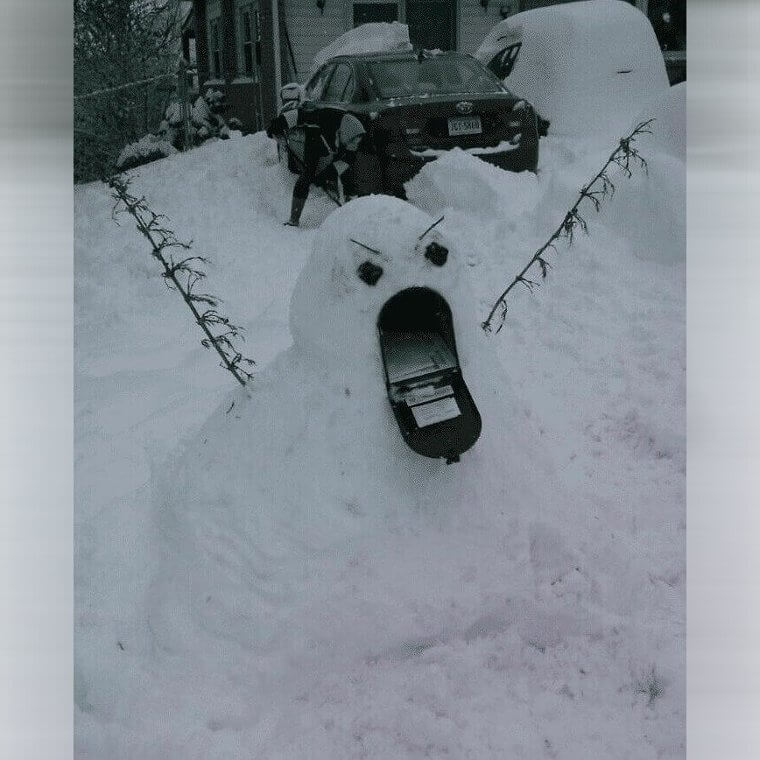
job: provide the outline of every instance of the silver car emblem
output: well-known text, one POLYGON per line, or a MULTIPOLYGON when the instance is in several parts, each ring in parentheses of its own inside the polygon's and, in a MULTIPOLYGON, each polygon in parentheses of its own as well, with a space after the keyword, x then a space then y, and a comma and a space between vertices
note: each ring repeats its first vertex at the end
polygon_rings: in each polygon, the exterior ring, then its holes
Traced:
POLYGON ((456 104, 456 108, 457 112, 463 115, 467 115, 472 113, 474 107, 472 102, 466 101, 461 101, 456 104))

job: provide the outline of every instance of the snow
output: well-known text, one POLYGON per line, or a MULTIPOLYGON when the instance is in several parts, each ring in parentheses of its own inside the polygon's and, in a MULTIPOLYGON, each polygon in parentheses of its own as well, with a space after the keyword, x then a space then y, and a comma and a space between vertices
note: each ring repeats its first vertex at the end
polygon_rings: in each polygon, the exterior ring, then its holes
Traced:
POLYGON ((330 58, 340 55, 402 51, 412 51, 408 25, 396 22, 373 22, 363 24, 349 30, 338 37, 315 55, 308 79, 330 58))
POLYGON ((683 758, 685 715, 685 406, 684 169, 669 140, 684 119, 676 91, 657 113, 671 115, 667 130, 641 139, 650 175, 614 176, 617 191, 598 216, 589 210, 590 235, 559 246, 547 282, 533 294, 517 291, 501 334, 488 336, 478 327, 500 291, 556 226, 578 192, 608 156, 611 145, 554 136, 543 140, 538 174, 509 174, 457 150, 430 163, 406 186, 410 203, 378 195, 338 208, 318 190, 309 195, 301 229, 282 227, 294 181, 263 134, 211 143, 141 168, 133 186, 210 260, 206 289, 223 297, 222 312, 248 329, 244 352, 258 361, 255 381, 242 390, 199 345, 200 336, 177 295, 166 289, 144 243, 128 219, 114 226, 107 189, 96 182, 75 192, 76 327, 76 753, 79 758, 424 758, 683 758), (375 328, 378 311, 392 294, 413 284, 433 287, 451 304, 464 375, 484 420, 481 439, 453 465, 415 455, 403 442, 387 402, 375 328), (421 254, 418 236, 443 214, 445 219, 426 235, 450 249, 446 265, 436 268, 421 254), (384 267, 374 288, 355 276, 365 259, 384 267))
POLYGON ((636 124, 653 118, 654 122, 651 126, 652 138, 644 138, 646 144, 653 142, 659 152, 665 153, 683 162, 686 162, 686 132, 684 118, 686 111, 686 82, 682 82, 669 88, 646 102, 635 120, 636 124))
MULTIPOLYGON (((520 146, 509 141, 500 141, 496 146, 468 148, 464 149, 457 148, 454 150, 463 150, 473 156, 477 156, 508 152, 516 149, 520 146)), ((410 153, 423 158, 438 158, 446 155, 448 151, 430 148, 422 150, 416 150, 410 149, 410 153)), ((519 140, 520 134, 518 133, 514 139, 519 140)))
POLYGON ((650 22, 642 12, 623 0, 584 0, 577 2, 542 7, 516 14, 496 24, 473 55, 487 65, 495 55, 513 43, 522 43, 512 71, 503 81, 513 92, 529 101, 542 117, 550 121, 550 134, 557 135, 620 137, 630 119, 637 114, 649 98, 656 97, 668 89, 668 80, 663 57, 650 22))
POLYGON ((171 143, 159 137, 152 135, 146 135, 139 140, 124 147, 117 158, 116 167, 126 167, 130 168, 145 161, 151 161, 157 158, 163 158, 177 153, 177 151, 171 143))

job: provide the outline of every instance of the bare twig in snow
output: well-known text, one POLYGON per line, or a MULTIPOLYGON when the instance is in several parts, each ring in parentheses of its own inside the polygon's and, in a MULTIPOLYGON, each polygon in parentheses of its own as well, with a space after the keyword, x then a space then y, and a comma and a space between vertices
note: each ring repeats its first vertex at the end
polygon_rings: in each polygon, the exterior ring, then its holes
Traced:
POLYGON ((506 297, 517 284, 521 283, 530 291, 541 283, 526 279, 525 275, 535 265, 539 266, 542 280, 546 278, 550 266, 545 256, 550 249, 557 253, 555 242, 561 238, 567 239, 568 245, 572 244, 575 232, 579 228, 583 233, 588 234, 588 223, 579 210, 583 201, 588 201, 596 212, 600 212, 602 200, 614 196, 615 187, 607 171, 613 164, 618 166, 629 179, 633 173, 633 168, 637 166, 647 172, 647 163, 633 143, 640 134, 651 133, 649 127, 655 119, 649 119, 638 124, 628 136, 621 139, 601 169, 587 185, 582 188, 576 201, 557 228, 549 238, 535 253, 525 266, 514 278, 493 305, 486 319, 481 325, 486 332, 491 332, 495 319, 499 322, 496 332, 500 331, 504 324, 508 308, 506 297))
POLYGON ((165 226, 166 216, 151 211, 144 196, 138 198, 129 192, 130 179, 116 175, 107 180, 115 202, 112 214, 115 220, 122 213, 129 213, 135 220, 137 229, 150 243, 152 256, 160 262, 163 268, 162 274, 168 287, 179 292, 205 336, 200 343, 205 347, 215 350, 221 359, 220 366, 228 370, 242 386, 254 376, 245 368, 255 365, 254 361, 243 356, 234 344, 234 340, 244 340, 242 327, 232 324, 228 318, 219 314, 217 308, 221 300, 212 294, 195 292, 195 288, 207 275, 198 267, 209 262, 203 256, 190 256, 175 260, 169 251, 174 248, 190 251, 193 241, 185 242, 177 240, 174 232, 165 226), (220 332, 211 329, 220 327, 225 328, 220 332))

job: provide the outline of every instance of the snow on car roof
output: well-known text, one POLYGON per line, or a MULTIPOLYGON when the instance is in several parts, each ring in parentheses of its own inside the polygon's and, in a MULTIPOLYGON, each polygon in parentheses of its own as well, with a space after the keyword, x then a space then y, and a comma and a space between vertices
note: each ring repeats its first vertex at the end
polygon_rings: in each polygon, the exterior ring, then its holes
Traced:
MULTIPOLYGON (((333 60, 340 58, 370 60, 410 60, 417 57, 419 51, 411 51, 345 53, 334 56, 328 60, 333 60)), ((424 50, 425 57, 462 57, 471 58, 472 56, 456 51, 434 51, 424 50)))
POLYGON ((412 50, 408 25, 395 22, 389 23, 381 22, 364 24, 349 30, 335 39, 332 43, 323 48, 315 55, 310 74, 315 73, 326 61, 341 55, 398 52, 408 52, 412 50))

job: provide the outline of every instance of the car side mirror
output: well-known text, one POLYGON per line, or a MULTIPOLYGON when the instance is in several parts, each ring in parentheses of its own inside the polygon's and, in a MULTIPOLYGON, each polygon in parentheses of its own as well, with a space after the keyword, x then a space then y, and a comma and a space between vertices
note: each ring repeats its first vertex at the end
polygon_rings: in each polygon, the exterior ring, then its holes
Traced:
POLYGON ((297 83, 290 83, 283 86, 280 90, 280 99, 282 104, 284 105, 292 103, 298 103, 302 100, 303 94, 303 89, 301 85, 297 83))

